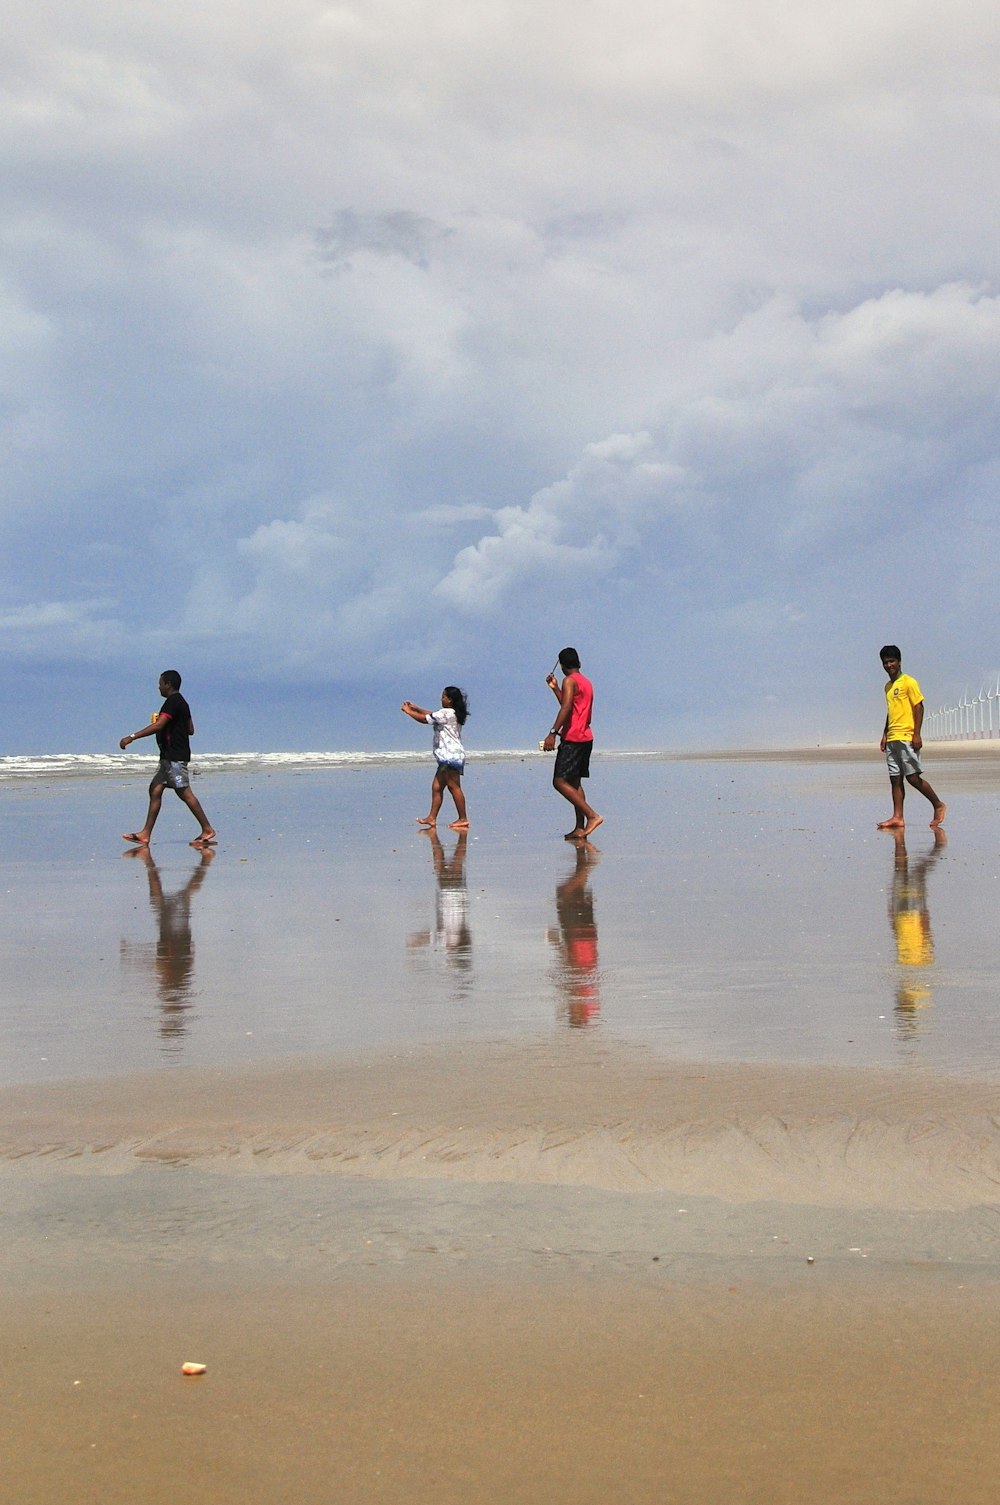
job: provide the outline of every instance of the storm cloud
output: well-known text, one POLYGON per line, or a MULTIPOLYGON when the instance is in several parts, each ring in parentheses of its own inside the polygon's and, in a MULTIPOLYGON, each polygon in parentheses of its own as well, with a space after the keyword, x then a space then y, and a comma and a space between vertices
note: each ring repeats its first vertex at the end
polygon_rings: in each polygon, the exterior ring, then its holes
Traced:
POLYGON ((598 3, 589 7, 251 0, 237 7, 14 0, 4 42, 0 266, 4 559, 0 601, 3 654, 24 695, 21 738, 43 748, 59 735, 47 676, 82 674, 133 686, 175 661, 205 701, 251 683, 277 705, 298 686, 314 710, 284 735, 330 746, 397 736, 392 699, 467 680, 482 696, 479 744, 531 740, 539 677, 569 640, 603 684, 604 740, 630 744, 844 737, 879 731, 878 645, 895 639, 932 700, 946 697, 995 663, 1000 357, 995 194, 997 29, 985 3, 857 5, 598 3))

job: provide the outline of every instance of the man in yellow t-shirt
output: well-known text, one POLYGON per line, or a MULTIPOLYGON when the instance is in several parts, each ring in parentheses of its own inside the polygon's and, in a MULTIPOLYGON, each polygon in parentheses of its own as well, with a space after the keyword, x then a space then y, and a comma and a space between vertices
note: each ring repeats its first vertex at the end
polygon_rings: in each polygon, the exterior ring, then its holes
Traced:
POLYGON ((885 726, 880 745, 886 756, 892 793, 893 813, 891 818, 878 824, 878 829, 901 830, 904 826, 903 812, 906 782, 922 794, 934 806, 930 828, 937 831, 943 823, 947 808, 923 777, 919 754, 922 744, 921 731, 924 713, 923 697, 917 681, 901 672, 901 654, 898 646, 889 644, 880 649, 880 658, 887 677, 885 689, 887 708, 885 726))

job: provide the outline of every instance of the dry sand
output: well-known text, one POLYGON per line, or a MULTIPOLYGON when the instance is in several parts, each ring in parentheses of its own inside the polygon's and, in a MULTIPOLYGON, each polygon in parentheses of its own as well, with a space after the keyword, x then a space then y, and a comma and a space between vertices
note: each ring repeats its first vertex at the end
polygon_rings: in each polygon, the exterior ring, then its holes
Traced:
POLYGON ((993 1502, 1000 1454, 993 1417, 1000 1398, 996 1085, 910 1073, 675 1065, 638 1048, 579 1034, 530 1043, 477 1044, 244 1072, 170 1072, 143 1079, 10 1090, 1 1098, 10 1277, 3 1300, 3 1448, 10 1498, 31 1505, 66 1496, 87 1502, 387 1501, 482 1502, 863 1502, 877 1505, 993 1502), (185 1358, 208 1363, 202 1379, 181 1378, 185 1358))

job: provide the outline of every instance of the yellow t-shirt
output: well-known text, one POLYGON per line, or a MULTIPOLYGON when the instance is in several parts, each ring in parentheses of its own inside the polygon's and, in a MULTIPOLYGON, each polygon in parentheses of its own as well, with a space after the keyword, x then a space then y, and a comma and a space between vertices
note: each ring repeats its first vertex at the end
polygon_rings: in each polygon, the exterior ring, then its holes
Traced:
POLYGON ((923 697, 917 681, 910 676, 901 673, 896 679, 886 684, 885 689, 888 721, 886 735, 886 741, 911 742, 914 732, 913 707, 923 702, 923 697))

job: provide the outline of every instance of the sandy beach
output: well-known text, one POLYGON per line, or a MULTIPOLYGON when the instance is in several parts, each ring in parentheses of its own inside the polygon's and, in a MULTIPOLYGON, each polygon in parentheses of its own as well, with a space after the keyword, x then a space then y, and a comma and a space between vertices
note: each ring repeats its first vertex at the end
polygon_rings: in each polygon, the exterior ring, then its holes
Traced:
POLYGON ((358 1061, 12 1090, 4 1096, 3 1177, 11 1280, 4 1301, 5 1457, 16 1458, 15 1498, 39 1503, 66 1489, 84 1500, 142 1498, 450 1501, 607 1499, 660 1500, 990 1500, 999 1454, 991 1416, 1000 1391, 996 1345, 1000 1143, 993 1086, 861 1071, 670 1067, 646 1054, 577 1034, 558 1041, 421 1049, 358 1061), (185 1359, 207 1363, 203 1378, 181 1377, 185 1359))
MULTIPOLYGON (((650 797, 663 778, 678 811, 669 850, 633 820, 606 832, 594 863, 526 834, 484 835, 460 869, 454 846, 348 834, 376 783, 328 795, 344 818, 300 865, 295 823, 316 807, 316 790, 268 793, 272 824, 259 854, 244 841, 209 865, 163 842, 153 876, 138 862, 69 855, 8 861, 6 946, 16 962, 6 1083, 0 1090, 0 1181, 5 1231, 1 1443, 10 1498, 38 1505, 64 1494, 87 1501, 496 1502, 856 1502, 860 1505, 984 1505, 995 1497, 1000 1297, 1000 1080, 991 1007, 998 978, 991 952, 997 778, 985 754, 936 759, 961 797, 947 848, 915 830, 904 846, 871 831, 885 791, 853 758, 755 765, 737 794, 726 766, 643 771, 650 797), (47 968, 35 967, 23 920, 35 893, 49 896, 47 968), (294 918, 321 892, 323 923, 311 935, 294 918), (901 919, 914 913, 924 946, 914 955, 901 919), (83 922, 60 896, 92 895, 83 922), (204 1362, 204 1376, 182 1377, 184 1360, 204 1362), (59 1052, 69 1030, 77 1068, 59 1052)), ((245 787, 216 791, 212 810, 254 812, 245 787)), ((410 790, 382 779, 386 825, 406 808, 410 790)), ((34 797, 30 816, 68 819, 58 792, 34 797)), ((500 795, 519 770, 483 771, 500 795)))

